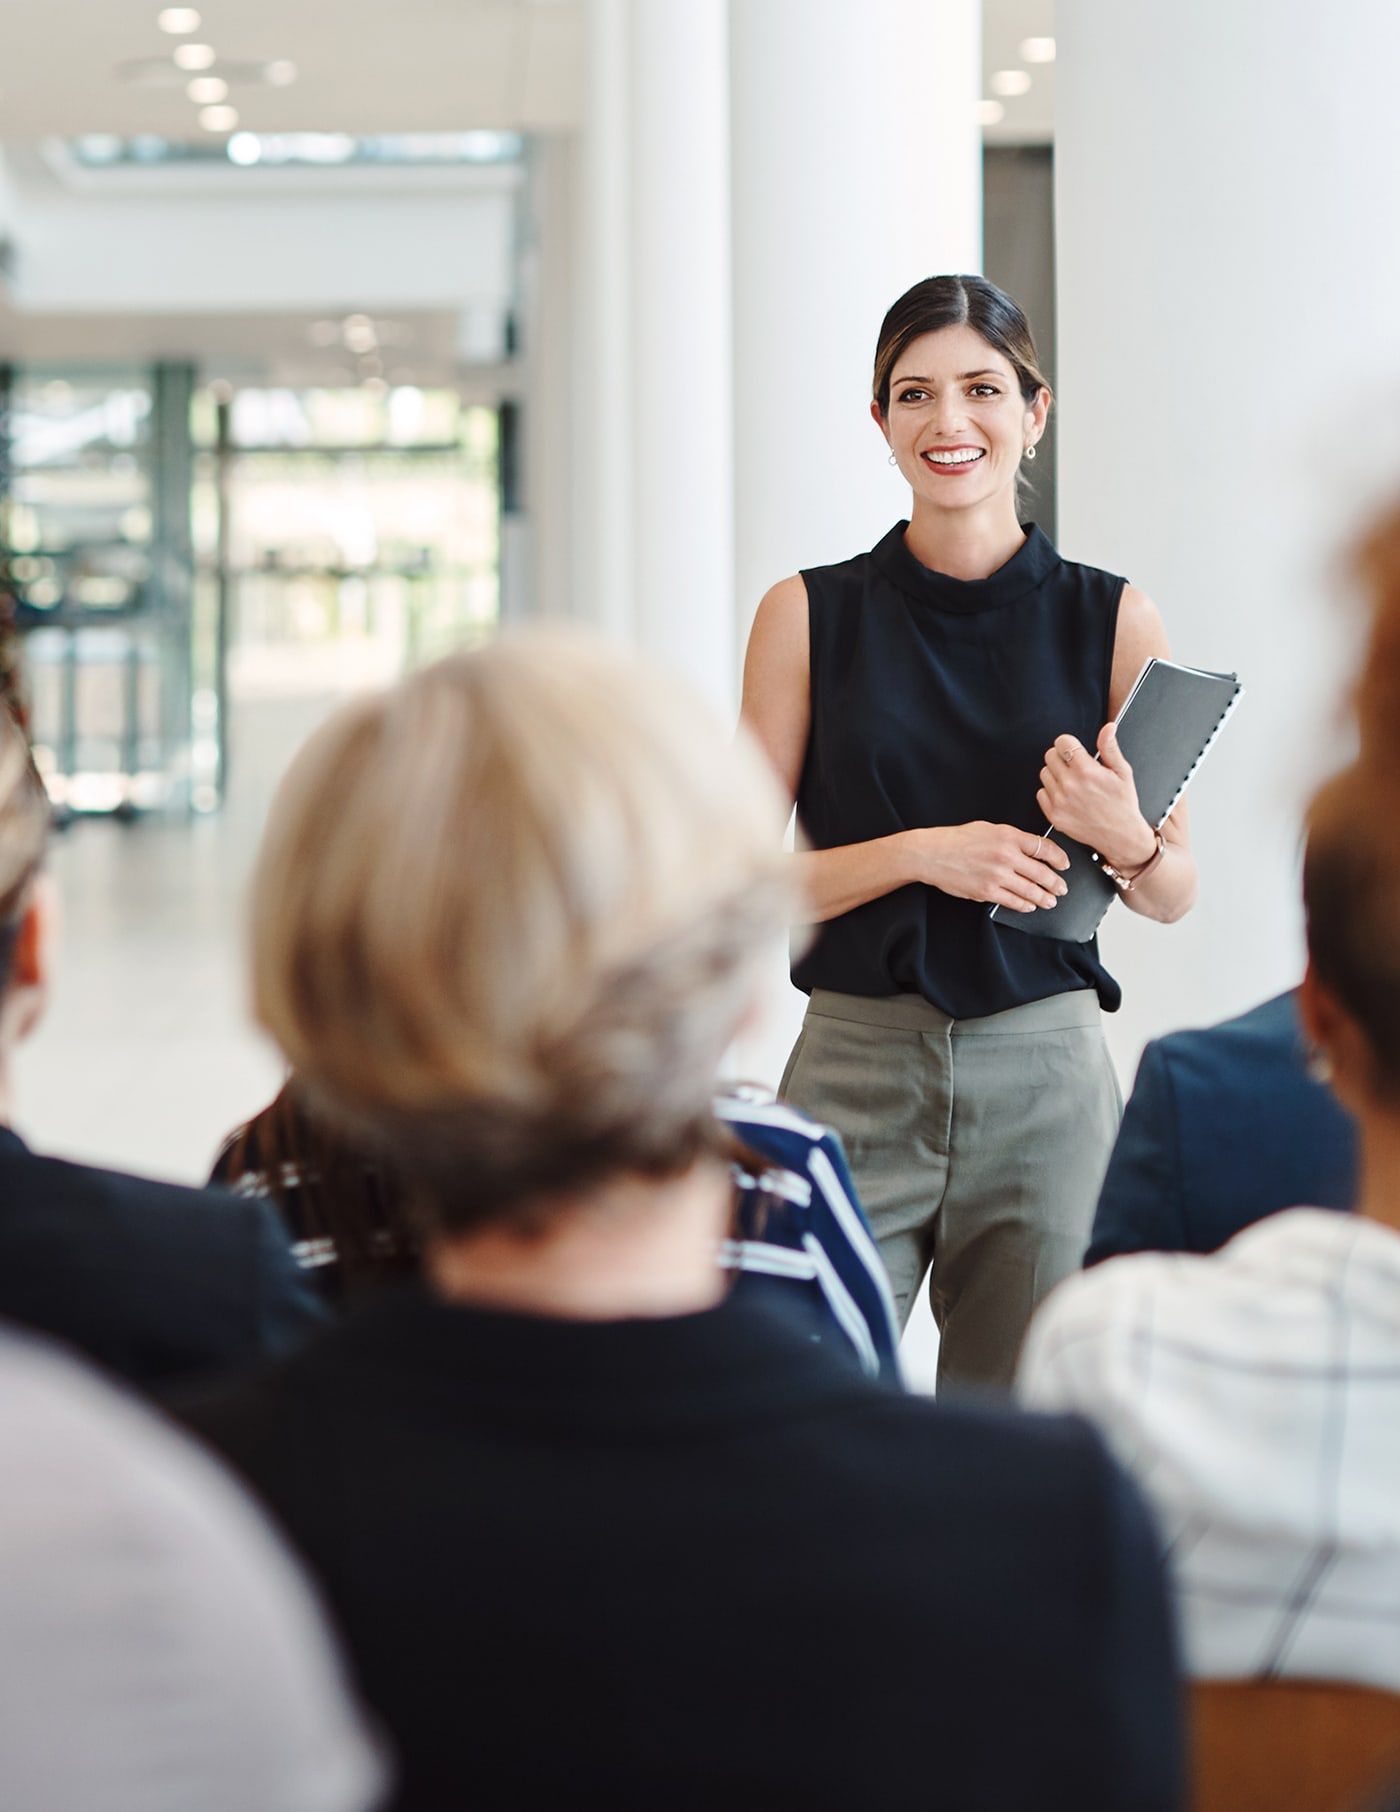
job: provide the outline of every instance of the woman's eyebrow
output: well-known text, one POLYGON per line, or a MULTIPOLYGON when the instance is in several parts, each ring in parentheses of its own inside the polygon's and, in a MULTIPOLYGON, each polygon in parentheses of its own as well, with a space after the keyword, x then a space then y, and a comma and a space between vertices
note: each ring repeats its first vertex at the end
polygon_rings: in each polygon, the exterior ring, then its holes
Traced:
MULTIPOLYGON (((994 368, 982 368, 977 370, 958 374, 955 381, 963 382, 978 378, 992 377, 1000 379, 1005 375, 994 368)), ((935 380, 929 377, 916 374, 902 374, 891 380, 892 385, 911 383, 932 384, 935 380)))

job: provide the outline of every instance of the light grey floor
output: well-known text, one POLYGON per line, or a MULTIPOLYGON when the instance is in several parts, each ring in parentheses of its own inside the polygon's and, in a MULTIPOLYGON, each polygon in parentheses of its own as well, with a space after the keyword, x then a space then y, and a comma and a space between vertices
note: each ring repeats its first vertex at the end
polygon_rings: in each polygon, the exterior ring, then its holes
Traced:
POLYGON ((182 1181, 203 1180, 223 1135, 276 1092, 281 1072, 277 1056, 253 1028, 246 1010, 242 932, 246 883, 272 789, 295 746, 336 700, 330 693, 250 701, 238 711, 236 764, 228 804, 220 814, 187 822, 79 820, 55 840, 50 864, 62 894, 62 924, 52 1002, 45 1021, 16 1059, 16 1125, 36 1147, 182 1181))

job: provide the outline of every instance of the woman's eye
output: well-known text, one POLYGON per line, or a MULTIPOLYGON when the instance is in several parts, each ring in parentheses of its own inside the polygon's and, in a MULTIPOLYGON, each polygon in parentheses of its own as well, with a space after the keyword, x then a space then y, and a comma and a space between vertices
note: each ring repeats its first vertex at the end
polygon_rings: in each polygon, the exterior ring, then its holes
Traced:
POLYGON ((980 383, 971 387, 971 394, 982 396, 997 396, 1001 394, 1000 390, 995 386, 987 383, 980 383))
POLYGON ((899 401, 903 403, 925 401, 928 393, 922 389, 912 388, 906 390, 900 394, 899 401))

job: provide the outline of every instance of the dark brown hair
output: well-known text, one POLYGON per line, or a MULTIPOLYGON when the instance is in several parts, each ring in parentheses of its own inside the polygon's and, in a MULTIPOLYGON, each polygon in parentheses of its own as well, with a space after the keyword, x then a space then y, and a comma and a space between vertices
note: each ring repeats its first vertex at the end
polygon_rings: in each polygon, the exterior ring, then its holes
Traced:
POLYGON ((1024 401, 1032 404, 1041 388, 1050 388, 1041 370, 1030 326, 1020 306, 998 287, 979 275, 944 275, 924 279, 903 294, 889 309, 880 328, 874 367, 873 395, 883 417, 888 414, 891 377, 897 362, 911 343, 922 336, 952 326, 969 325, 985 342, 1008 360, 1014 370, 1024 401))
POLYGON ((1393 1104, 1400 1101, 1400 837, 1378 812, 1374 783, 1364 764, 1357 764, 1325 785, 1310 807, 1303 881, 1309 955, 1315 975, 1363 1034, 1373 1060, 1372 1085, 1379 1098, 1393 1104))

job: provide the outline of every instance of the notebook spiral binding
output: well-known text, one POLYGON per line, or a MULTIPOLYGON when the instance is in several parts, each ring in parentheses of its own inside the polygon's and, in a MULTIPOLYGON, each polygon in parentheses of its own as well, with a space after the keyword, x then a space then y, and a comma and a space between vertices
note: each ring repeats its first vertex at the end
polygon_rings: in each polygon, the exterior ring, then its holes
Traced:
POLYGON ((1184 794, 1197 768, 1201 765, 1243 696, 1244 688, 1236 675, 1230 675, 1234 682, 1234 690, 1226 706, 1197 757, 1181 781, 1166 810, 1153 828, 1160 830, 1167 821, 1184 794))

